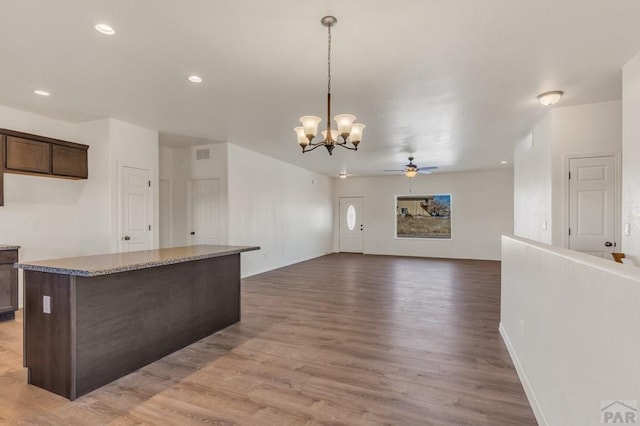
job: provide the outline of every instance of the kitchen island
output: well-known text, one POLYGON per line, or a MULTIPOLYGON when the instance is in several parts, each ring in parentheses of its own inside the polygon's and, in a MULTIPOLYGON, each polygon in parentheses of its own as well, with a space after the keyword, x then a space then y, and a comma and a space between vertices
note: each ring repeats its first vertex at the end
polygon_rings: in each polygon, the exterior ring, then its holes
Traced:
POLYGON ((72 400, 230 325, 240 321, 240 253, 259 249, 259 247, 203 245, 22 263, 14 265, 24 270, 24 363, 28 370, 28 382, 72 400))

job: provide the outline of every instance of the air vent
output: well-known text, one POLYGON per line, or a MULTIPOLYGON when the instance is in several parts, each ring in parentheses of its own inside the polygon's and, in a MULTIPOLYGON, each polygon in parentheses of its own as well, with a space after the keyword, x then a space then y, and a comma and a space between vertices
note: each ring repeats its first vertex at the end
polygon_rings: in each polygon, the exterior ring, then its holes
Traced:
POLYGON ((205 160, 210 158, 210 150, 208 149, 199 149, 197 150, 196 151, 196 160, 205 160))

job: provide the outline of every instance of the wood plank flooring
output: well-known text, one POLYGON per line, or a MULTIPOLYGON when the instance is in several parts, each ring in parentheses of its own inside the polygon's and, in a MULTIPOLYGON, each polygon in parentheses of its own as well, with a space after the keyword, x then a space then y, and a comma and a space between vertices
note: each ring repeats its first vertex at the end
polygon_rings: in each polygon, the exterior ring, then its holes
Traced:
POLYGON ((242 280, 242 321, 72 402, 26 384, 26 370, 22 368, 22 312, 15 321, 0 324, 0 423, 55 425, 213 424, 218 425, 302 425, 329 424, 356 425, 536 425, 535 420, 499 333, 500 266, 498 262, 333 254, 242 280))

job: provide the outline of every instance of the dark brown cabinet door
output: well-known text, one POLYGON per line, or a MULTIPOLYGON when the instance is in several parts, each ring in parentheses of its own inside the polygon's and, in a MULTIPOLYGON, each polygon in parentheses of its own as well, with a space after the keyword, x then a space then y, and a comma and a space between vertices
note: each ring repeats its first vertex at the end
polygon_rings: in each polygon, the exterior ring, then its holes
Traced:
POLYGON ((25 139, 11 136, 7 136, 6 141, 6 168, 12 170, 47 174, 51 173, 51 144, 43 142, 25 139))
POLYGON ((13 264, 0 264, 0 313, 11 312, 18 310, 18 299, 17 276, 17 270, 13 268, 13 264))
POLYGON ((62 146, 56 145, 52 145, 52 172, 54 175, 84 178, 88 178, 87 149, 62 146))

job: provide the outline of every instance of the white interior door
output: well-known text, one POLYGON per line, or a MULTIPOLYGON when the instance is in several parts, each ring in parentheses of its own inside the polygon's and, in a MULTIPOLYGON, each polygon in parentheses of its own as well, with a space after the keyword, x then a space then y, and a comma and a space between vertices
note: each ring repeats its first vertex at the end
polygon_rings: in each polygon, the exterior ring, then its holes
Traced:
POLYGON ((150 236, 151 232, 150 219, 150 174, 149 170, 123 166, 121 169, 121 200, 120 204, 121 208, 120 215, 121 230, 120 251, 125 252, 143 250, 148 250, 150 247, 150 236))
POLYGON ((339 226, 340 239, 339 248, 339 252, 363 253, 363 197, 353 197, 349 198, 339 198, 339 215, 340 213, 339 226))
POLYGON ((616 226, 615 209, 615 160, 613 156, 594 157, 570 159, 569 164, 570 173, 569 186, 569 248, 590 254, 611 259, 611 253, 615 251, 615 230, 616 226))
POLYGON ((171 194, 170 181, 166 179, 160 179, 159 184, 159 206, 160 210, 159 213, 159 240, 161 248, 172 246, 172 199, 171 194))
POLYGON ((219 179, 200 179, 191 181, 190 196, 191 200, 190 241, 191 245, 210 244, 214 245, 219 244, 220 220, 219 205, 220 207, 219 179))

